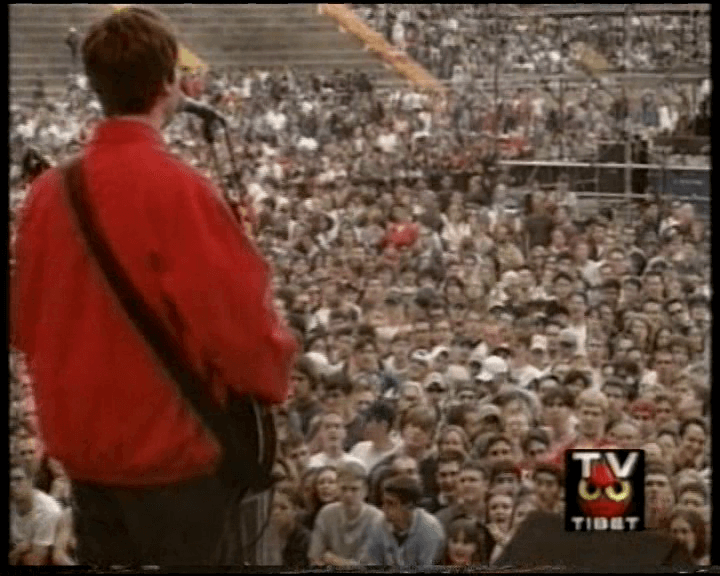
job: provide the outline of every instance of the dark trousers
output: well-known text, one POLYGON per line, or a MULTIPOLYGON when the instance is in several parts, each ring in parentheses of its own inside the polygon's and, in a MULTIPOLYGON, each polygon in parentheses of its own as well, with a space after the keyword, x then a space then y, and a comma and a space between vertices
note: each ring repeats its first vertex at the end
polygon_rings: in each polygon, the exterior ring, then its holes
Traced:
POLYGON ((205 477, 163 487, 125 489, 108 487, 79 482, 73 482, 73 493, 76 506, 75 521, 78 564, 100 567, 157 565, 162 566, 198 566, 228 564, 223 555, 221 541, 227 534, 226 518, 228 510, 233 504, 232 492, 216 477, 205 477))

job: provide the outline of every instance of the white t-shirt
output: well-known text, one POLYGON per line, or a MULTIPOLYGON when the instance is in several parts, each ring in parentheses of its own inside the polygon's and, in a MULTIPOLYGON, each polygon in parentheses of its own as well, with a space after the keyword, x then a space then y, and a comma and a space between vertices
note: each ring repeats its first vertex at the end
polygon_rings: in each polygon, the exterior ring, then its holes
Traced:
POLYGON ((360 459, 367 470, 372 470, 375 465, 381 460, 398 449, 401 443, 398 438, 391 438, 392 444, 390 448, 384 451, 377 451, 374 447, 372 441, 362 441, 355 444, 350 453, 350 456, 360 459))
POLYGON ((581 325, 570 325, 566 328, 575 335, 577 339, 577 349, 578 353, 586 354, 586 350, 585 347, 587 335, 587 327, 586 323, 581 325))
POLYGON ((392 133, 382 134, 377 138, 377 145, 383 152, 388 153, 392 153, 396 148, 398 144, 398 139, 396 134, 392 133))
POLYGON ((533 380, 540 378, 546 374, 548 370, 541 370, 530 364, 527 364, 518 370, 516 376, 518 380, 518 385, 523 388, 527 388, 533 380))
POLYGON ((319 468, 326 466, 336 466, 342 462, 355 462, 361 465, 368 471, 368 470, 363 461, 356 457, 344 452, 339 458, 335 459, 331 458, 324 452, 320 452, 310 457, 308 464, 308 469, 319 468))
POLYGON ((15 545, 25 541, 37 546, 50 546, 54 545, 58 524, 62 515, 62 509, 59 503, 51 496, 38 489, 33 489, 33 506, 31 511, 24 515, 20 515, 15 504, 11 502, 10 513, 10 534, 11 542, 15 545))

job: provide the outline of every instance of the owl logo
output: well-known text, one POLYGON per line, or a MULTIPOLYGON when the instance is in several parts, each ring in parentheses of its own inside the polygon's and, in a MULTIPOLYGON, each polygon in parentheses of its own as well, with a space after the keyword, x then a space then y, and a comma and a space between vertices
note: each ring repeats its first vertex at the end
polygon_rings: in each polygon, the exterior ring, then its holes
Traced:
POLYGON ((578 488, 578 502, 581 509, 586 516, 593 517, 603 517, 610 518, 623 516, 629 508, 632 498, 632 486, 629 480, 618 479, 606 463, 596 463, 592 467, 589 477, 581 479, 578 488))

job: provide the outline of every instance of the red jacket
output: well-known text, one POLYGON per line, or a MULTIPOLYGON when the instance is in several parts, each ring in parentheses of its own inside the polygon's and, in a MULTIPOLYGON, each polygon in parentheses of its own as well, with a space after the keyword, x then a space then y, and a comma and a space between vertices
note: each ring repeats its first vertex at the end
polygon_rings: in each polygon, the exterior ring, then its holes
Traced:
MULTIPOLYGON (((27 353, 34 380, 38 415, 48 454, 61 461, 72 479, 121 486, 158 485, 212 473, 220 452, 219 444, 200 425, 109 291, 95 262, 89 259, 70 215, 57 169, 48 170, 36 181, 21 214, 17 247, 17 269, 12 279, 11 312, 12 345, 27 353)), ((242 231, 211 182, 167 152, 161 135, 148 125, 135 121, 115 119, 101 122, 84 153, 84 168, 92 205, 116 254, 140 291, 178 337, 197 370, 213 376, 208 391, 220 406, 225 401, 228 388, 249 393, 268 403, 280 403, 286 399, 290 371, 297 344, 274 310, 268 265, 242 231)))

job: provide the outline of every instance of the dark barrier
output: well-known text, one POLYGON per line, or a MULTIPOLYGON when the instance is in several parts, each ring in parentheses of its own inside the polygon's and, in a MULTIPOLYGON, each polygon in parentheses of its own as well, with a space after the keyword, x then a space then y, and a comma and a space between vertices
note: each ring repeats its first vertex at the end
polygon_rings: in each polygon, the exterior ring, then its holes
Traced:
POLYGON ((528 515, 515 536, 508 544, 495 564, 496 568, 535 569, 551 567, 564 570, 599 572, 656 572, 660 570, 688 570, 693 567, 687 549, 676 544, 668 537, 653 531, 633 532, 600 531, 590 532, 565 532, 563 516, 537 511, 528 515))

